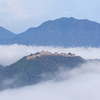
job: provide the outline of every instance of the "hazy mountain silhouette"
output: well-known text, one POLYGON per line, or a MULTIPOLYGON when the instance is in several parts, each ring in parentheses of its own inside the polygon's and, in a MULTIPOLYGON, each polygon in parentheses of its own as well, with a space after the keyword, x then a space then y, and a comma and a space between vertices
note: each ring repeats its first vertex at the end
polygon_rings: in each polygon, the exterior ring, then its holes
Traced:
POLYGON ((17 35, 13 38, 2 42, 1 44, 15 44, 13 43, 28 45, 49 46, 59 46, 70 47, 75 46, 75 47, 79 46, 83 46, 87 47, 88 46, 95 47, 99 47, 100 45, 100 24, 95 22, 83 19, 84 20, 79 20, 71 17, 69 18, 64 18, 66 17, 58 19, 47 21, 41 24, 40 26, 31 28, 22 33, 21 33, 17 35))
POLYGON ((0 39, 10 39, 15 37, 16 35, 8 30, 4 29, 6 28, 0 27, 0 39))

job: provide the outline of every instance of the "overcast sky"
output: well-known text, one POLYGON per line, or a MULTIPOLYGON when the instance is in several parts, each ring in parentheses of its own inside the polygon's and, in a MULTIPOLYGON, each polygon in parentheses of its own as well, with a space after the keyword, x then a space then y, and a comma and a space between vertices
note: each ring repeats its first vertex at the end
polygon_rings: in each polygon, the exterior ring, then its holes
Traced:
POLYGON ((0 0, 0 26, 1 26, 15 33, 20 33, 26 30, 31 27, 35 27, 39 25, 45 21, 49 20, 53 20, 62 17, 74 17, 78 19, 87 19, 98 22, 100 23, 100 16, 99 12, 100 6, 100 0, 0 0))

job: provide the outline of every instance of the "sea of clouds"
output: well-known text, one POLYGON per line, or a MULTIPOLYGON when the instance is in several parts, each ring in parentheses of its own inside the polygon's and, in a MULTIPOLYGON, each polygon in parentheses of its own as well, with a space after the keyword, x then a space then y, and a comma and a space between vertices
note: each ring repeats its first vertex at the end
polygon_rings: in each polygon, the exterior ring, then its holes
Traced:
MULTIPOLYGON (((0 100, 100 100, 100 62, 98 61, 88 61, 88 62, 80 66, 70 70, 61 70, 58 75, 51 80, 44 82, 42 82, 38 84, 17 89, 11 89, 5 90, 0 92, 0 100), (59 78, 60 78, 60 80, 56 80, 59 78)), ((20 59, 24 56, 26 56, 32 53, 40 52, 43 50, 53 52, 66 53, 70 52, 80 56, 85 59, 100 59, 100 48, 95 48, 87 47, 89 48, 80 47, 72 48, 54 47, 32 46, 28 46, 13 44, 15 45, 8 45, 10 46, 3 45, 5 46, 0 45, 0 64, 7 65, 11 64, 20 59)))
POLYGON ((54 53, 54 52, 63 53, 68 53, 70 52, 76 55, 80 56, 85 59, 100 59, 100 48, 93 48, 89 47, 87 48, 83 47, 69 48, 58 47, 48 46, 50 47, 46 46, 47 47, 41 46, 31 46, 19 45, 16 44, 12 45, 0 45, 0 64, 5 66, 8 65, 9 65, 17 61, 23 57, 31 54, 32 52, 33 54, 37 52, 41 52, 42 50, 47 51, 54 53))

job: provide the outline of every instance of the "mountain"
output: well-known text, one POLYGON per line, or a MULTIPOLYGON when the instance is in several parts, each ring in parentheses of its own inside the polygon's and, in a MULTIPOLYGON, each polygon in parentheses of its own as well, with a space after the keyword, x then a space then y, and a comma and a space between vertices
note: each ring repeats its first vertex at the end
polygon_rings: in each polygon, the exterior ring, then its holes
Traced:
POLYGON ((5 44, 3 43, 9 44, 8 40, 13 38, 17 35, 13 33, 6 29, 2 27, 0 27, 0 44, 5 44))
MULTIPOLYGON (((99 42, 100 44, 100 24, 92 21, 86 20, 80 20, 70 17, 72 18, 62 18, 50 21, 47 21, 42 24, 39 26, 35 28, 31 28, 24 32, 18 35, 17 34, 17 38, 22 38, 28 41, 27 44, 28 45, 50 46, 54 45, 52 46, 59 46, 70 47, 74 46, 72 47, 82 46, 86 47, 89 46, 94 47, 98 47, 100 46, 99 42)), ((21 43, 24 44, 24 43, 25 42, 21 43)))
POLYGON ((3 68, 1 72, 0 73, 0 89, 3 90, 1 89, 12 88, 16 88, 28 85, 35 84, 39 82, 44 81, 50 79, 51 79, 56 75, 59 70, 63 68, 64 70, 71 69, 80 65, 81 63, 82 65, 85 61, 84 59, 80 57, 70 53, 66 54, 65 53, 57 54, 59 53, 54 53, 43 51, 41 52, 39 52, 35 54, 32 54, 28 56, 23 57, 23 58, 9 66, 3 68))
POLYGON ((16 35, 8 30, 2 27, 0 27, 0 39, 10 39, 15 37, 16 35))
POLYGON ((14 43, 26 45, 30 45, 47 46, 55 46, 72 47, 82 47, 80 46, 89 47, 87 46, 95 47, 99 47, 100 45, 100 24, 92 21, 90 21, 86 19, 81 20, 73 18, 74 17, 67 18, 65 17, 54 20, 50 20, 43 23, 40 26, 31 28, 22 33, 19 34, 12 38, 2 42, 2 44, 14 44, 14 43))
POLYGON ((1 70, 5 67, 1 65, 0 65, 0 71, 3 71, 1 70))

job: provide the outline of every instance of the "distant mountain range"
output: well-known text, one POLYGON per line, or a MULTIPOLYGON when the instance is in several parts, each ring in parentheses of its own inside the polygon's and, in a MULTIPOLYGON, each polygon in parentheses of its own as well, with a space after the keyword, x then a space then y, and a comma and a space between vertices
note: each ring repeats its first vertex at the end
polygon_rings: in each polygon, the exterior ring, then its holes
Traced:
POLYGON ((95 22, 84 19, 83 20, 79 20, 72 17, 68 18, 64 18, 66 17, 54 20, 50 20, 43 23, 40 26, 31 28, 22 33, 18 34, 17 35, 1 27, 0 30, 0 44, 14 44, 14 43, 26 45, 30 45, 45 46, 55 46, 72 47, 82 47, 80 46, 89 47, 87 46, 96 47, 100 47, 100 24, 95 22))
POLYGON ((32 54, 28 56, 23 57, 23 58, 16 62, 10 65, 3 68, 2 66, 0 69, 0 90, 3 90, 9 88, 15 88, 22 87, 28 85, 30 85, 38 83, 42 81, 48 80, 54 78, 59 71, 61 69, 62 69, 66 70, 71 69, 80 65, 86 62, 84 59, 79 56, 73 55, 75 54, 67 53, 69 54, 62 53, 60 54, 56 53, 52 53, 45 51, 41 51, 43 52, 39 52, 35 54, 32 54))

